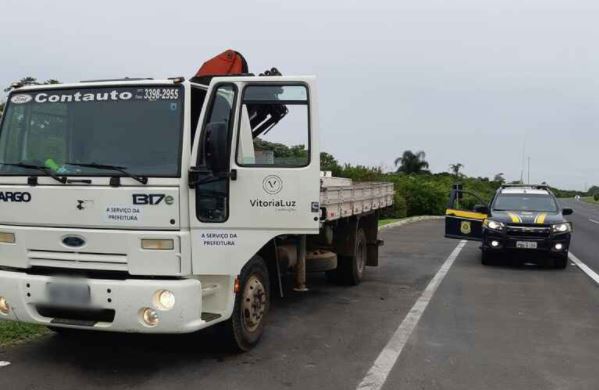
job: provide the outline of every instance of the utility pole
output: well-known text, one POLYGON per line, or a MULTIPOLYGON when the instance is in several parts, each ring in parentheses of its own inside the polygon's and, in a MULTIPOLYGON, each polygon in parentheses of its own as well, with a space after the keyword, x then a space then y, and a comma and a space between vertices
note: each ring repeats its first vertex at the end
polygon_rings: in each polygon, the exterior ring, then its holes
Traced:
POLYGON ((521 165, 521 170, 520 183, 524 185, 524 178, 525 162, 526 148, 528 131, 526 131, 524 135, 523 143, 522 146, 521 165))
POLYGON ((529 155, 528 158, 528 184, 532 184, 530 182, 530 161, 531 159, 529 155))

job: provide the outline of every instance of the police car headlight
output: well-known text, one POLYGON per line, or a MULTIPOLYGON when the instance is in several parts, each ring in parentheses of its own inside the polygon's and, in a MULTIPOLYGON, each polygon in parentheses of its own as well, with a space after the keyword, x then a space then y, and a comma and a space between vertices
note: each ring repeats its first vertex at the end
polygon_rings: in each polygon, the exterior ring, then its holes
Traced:
POLYGON ((489 219, 486 219, 483 224, 485 228, 492 230, 498 231, 502 231, 503 230, 505 226, 504 223, 497 221, 489 219))
POLYGON ((570 223, 559 223, 561 224, 556 224, 552 225, 552 231, 555 233, 565 233, 573 231, 570 223))

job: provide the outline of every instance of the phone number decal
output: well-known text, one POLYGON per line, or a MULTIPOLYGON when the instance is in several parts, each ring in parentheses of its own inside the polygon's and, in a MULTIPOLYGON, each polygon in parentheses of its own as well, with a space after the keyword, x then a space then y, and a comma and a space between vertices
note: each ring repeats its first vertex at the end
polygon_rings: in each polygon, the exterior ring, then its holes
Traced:
POLYGON ((138 95, 135 97, 145 100, 153 101, 162 100, 174 100, 179 98, 179 88, 146 88, 138 90, 138 95))

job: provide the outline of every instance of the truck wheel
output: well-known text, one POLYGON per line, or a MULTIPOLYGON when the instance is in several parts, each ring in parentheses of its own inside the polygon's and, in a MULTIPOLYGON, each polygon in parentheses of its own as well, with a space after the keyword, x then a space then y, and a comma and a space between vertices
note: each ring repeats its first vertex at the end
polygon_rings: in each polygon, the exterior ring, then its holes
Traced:
POLYGON ((235 298, 235 302, 233 312, 231 318, 224 323, 224 329, 232 347, 241 351, 248 351, 254 347, 258 342, 264 331, 265 322, 270 306, 270 302, 269 279, 267 267, 263 259, 258 256, 254 256, 243 268, 239 277, 240 289, 235 298))
POLYGON ((357 285, 361 282, 366 265, 367 257, 367 244, 365 232, 362 228, 359 228, 356 235, 354 252, 353 256, 340 256, 338 266, 342 283, 348 285, 357 285))

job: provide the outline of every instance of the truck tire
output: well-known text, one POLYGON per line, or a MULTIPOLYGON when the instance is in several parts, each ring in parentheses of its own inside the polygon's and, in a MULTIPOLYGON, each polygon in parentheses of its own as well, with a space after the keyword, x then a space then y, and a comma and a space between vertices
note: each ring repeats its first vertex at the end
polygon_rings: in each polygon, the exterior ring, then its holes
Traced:
POLYGON ((225 336, 228 340, 231 347, 236 350, 241 351, 249 351, 257 344, 264 331, 266 319, 270 306, 270 285, 267 267, 263 259, 258 256, 254 256, 243 268, 239 276, 240 289, 235 298, 235 302, 231 318, 224 323, 224 328, 225 336))
POLYGON ((338 265, 340 280, 344 285, 357 285, 361 282, 366 265, 367 257, 367 244, 366 235, 363 229, 359 228, 356 235, 354 251, 352 256, 340 256, 338 265))

